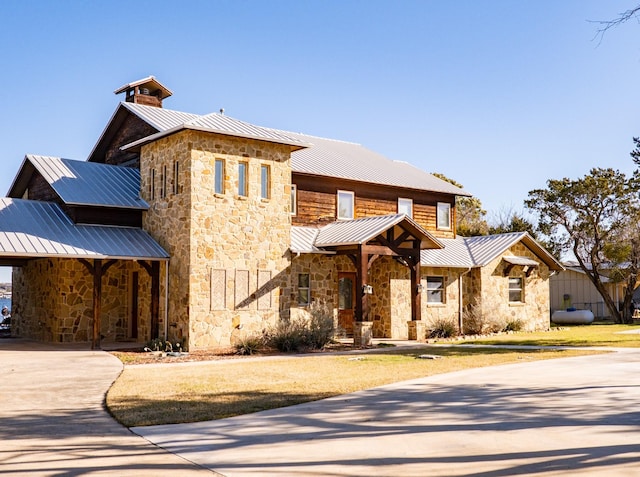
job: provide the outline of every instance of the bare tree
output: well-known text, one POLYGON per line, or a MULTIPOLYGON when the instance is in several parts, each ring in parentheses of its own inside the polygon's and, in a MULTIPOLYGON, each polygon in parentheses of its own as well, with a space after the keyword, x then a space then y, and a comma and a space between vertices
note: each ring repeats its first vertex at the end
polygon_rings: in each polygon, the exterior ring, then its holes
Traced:
POLYGON ((633 8, 620 13, 617 17, 612 20, 606 20, 590 21, 600 26, 598 29, 594 38, 598 38, 600 43, 603 37, 606 32, 613 28, 617 27, 626 22, 630 20, 634 19, 640 23, 640 5, 633 8))

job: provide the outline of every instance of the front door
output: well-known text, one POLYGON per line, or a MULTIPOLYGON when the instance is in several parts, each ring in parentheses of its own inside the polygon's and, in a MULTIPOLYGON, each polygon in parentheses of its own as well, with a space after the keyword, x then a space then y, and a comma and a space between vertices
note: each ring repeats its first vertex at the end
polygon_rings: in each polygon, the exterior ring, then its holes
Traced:
POLYGON ((347 337, 352 337, 353 334, 355 295, 356 274, 351 272, 340 272, 338 275, 338 289, 339 293, 338 308, 338 326, 345 331, 347 337))

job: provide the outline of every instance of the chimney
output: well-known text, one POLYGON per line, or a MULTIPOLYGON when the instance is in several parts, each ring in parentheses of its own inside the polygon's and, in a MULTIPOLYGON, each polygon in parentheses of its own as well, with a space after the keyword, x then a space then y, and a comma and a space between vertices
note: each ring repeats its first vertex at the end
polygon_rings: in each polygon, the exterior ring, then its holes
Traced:
POLYGON ((156 80, 154 76, 150 76, 140 80, 127 84, 114 91, 114 94, 126 93, 125 97, 125 101, 155 107, 162 108, 162 101, 173 94, 169 89, 156 80))

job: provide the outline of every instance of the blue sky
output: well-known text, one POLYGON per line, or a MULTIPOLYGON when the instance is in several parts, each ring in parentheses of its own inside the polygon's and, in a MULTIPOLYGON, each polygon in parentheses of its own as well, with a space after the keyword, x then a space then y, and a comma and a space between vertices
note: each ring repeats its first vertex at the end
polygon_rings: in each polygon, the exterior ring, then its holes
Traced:
MULTIPOLYGON (((358 142, 393 159, 408 161, 430 172, 441 172, 459 182, 483 202, 490 216, 508 209, 520 210, 529 190, 544 187, 548 178, 579 177, 595 166, 631 171, 632 136, 640 135, 638 106, 640 69, 640 27, 635 20, 608 32, 600 42, 594 38, 598 26, 588 20, 610 19, 637 4, 634 0, 452 0, 396 1, 362 0, 148 1, 124 2, 4 0, 0 3, 3 68, 0 77, 0 189, 6 194, 26 152, 85 160, 120 100, 112 91, 128 82, 153 74, 174 92, 164 107, 203 114, 224 108, 227 115, 260 125, 358 142)), ((8 270, 0 268, 0 282, 9 280, 8 270)))

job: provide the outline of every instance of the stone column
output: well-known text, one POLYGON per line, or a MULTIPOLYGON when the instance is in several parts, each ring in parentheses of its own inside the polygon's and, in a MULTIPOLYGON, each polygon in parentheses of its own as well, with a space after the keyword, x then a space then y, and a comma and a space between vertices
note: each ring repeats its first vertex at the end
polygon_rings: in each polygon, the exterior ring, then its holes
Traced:
POLYGON ((420 342, 426 342, 426 323, 422 321, 408 321, 408 340, 416 340, 420 342))
POLYGON ((373 322, 369 321, 354 321, 354 347, 360 348, 365 347, 371 346, 372 338, 373 322))

